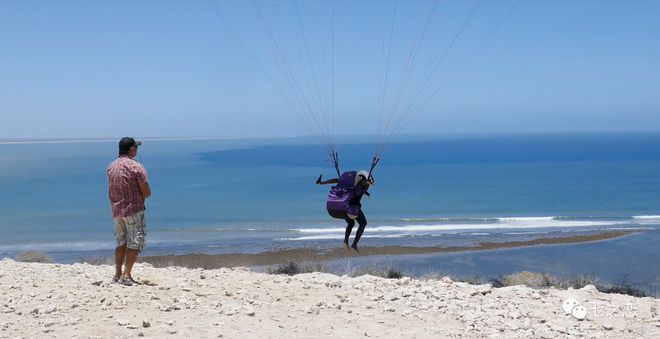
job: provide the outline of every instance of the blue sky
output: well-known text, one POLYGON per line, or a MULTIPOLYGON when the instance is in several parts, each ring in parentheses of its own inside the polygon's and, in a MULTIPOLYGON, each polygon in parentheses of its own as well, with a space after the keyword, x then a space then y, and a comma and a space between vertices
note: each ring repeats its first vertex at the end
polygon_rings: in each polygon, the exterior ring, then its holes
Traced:
POLYGON ((56 138, 137 136, 142 137, 197 136, 259 137, 308 135, 316 117, 322 129, 333 125, 322 119, 334 109, 334 133, 323 130, 319 134, 377 134, 381 113, 393 113, 393 127, 404 127, 403 134, 492 133, 562 131, 625 131, 660 130, 660 1, 522 1, 469 59, 465 59, 515 3, 510 1, 483 1, 445 56, 441 57, 476 3, 467 1, 438 1, 406 82, 401 86, 414 42, 418 40, 435 3, 431 1, 366 1, 298 2, 302 31, 294 1, 257 2, 294 77, 277 64, 278 53, 252 2, 215 1, 205 1, 0 1, 0 138, 56 138), (413 119, 408 126, 396 121, 407 111, 413 119), (428 82, 416 99, 412 99, 428 75, 428 82), (240 41, 231 34, 222 17, 237 34, 240 41), (428 71, 435 61, 438 66, 435 72, 428 71), (389 54, 390 68, 383 67, 389 54), (394 34, 390 35, 395 12, 394 34))

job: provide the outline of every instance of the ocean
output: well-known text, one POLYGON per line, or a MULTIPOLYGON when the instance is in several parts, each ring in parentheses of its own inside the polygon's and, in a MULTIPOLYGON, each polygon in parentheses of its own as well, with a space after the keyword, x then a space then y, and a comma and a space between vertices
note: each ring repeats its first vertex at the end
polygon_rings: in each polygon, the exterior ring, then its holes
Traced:
MULTIPOLYGON (((590 244, 557 245, 477 252, 379 258, 420 274, 433 270, 472 275, 494 275, 525 269, 559 274, 596 273, 611 280, 625 273, 644 283, 660 287, 660 250, 658 246, 660 221, 660 133, 605 133, 585 134, 406 136, 384 149, 381 162, 374 172, 376 183, 370 190, 372 196, 363 198, 364 210, 369 223, 359 246, 432 246, 522 240, 540 236, 617 229, 640 229, 643 233, 590 244)), ((340 247, 344 230, 343 221, 329 218, 324 206, 329 186, 317 186, 314 182, 321 173, 326 179, 334 176, 323 147, 308 137, 273 139, 146 139, 137 157, 148 169, 153 195, 147 202, 148 246, 143 255, 195 253, 250 253, 297 247, 340 247)), ((113 225, 107 195, 106 167, 116 156, 117 140, 5 141, 0 141, 0 257, 14 257, 18 251, 33 250, 45 252, 61 263, 111 256, 114 249, 113 225)), ((348 137, 338 146, 342 170, 368 169, 375 147, 370 137, 348 137)))

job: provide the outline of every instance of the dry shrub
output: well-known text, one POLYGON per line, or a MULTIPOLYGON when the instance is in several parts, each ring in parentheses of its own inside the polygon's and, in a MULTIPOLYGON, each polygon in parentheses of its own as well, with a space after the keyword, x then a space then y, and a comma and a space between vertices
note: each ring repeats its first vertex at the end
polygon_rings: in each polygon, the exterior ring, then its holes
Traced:
POLYGON ((53 259, 45 253, 37 251, 23 251, 17 253, 16 257, 16 261, 19 262, 44 263, 54 263, 53 259))
POLYGON ((398 269, 388 265, 372 265, 368 266, 362 267, 351 272, 350 271, 350 275, 354 277, 365 275, 370 275, 384 278, 393 279, 397 279, 401 278, 405 276, 402 271, 398 269))
POLYGON ((524 271, 504 276, 501 281, 504 286, 508 286, 523 285, 533 288, 540 288, 554 286, 554 281, 553 277, 545 274, 529 272, 530 271, 524 271))
POLYGON ((324 267, 320 263, 311 261, 307 262, 298 263, 291 261, 280 265, 274 269, 269 268, 267 272, 270 274, 293 275, 304 273, 320 272, 324 272, 324 267))

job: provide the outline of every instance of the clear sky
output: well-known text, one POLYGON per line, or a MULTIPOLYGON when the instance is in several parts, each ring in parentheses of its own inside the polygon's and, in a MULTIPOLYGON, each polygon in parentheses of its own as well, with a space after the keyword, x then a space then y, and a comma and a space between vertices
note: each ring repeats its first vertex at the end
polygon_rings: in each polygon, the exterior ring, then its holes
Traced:
POLYGON ((385 119, 394 111, 393 127, 405 126, 396 119, 408 112, 413 119, 403 133, 418 134, 560 131, 615 131, 660 130, 660 1, 522 1, 491 35, 487 34, 516 2, 508 1, 485 1, 479 4, 463 30, 459 30, 477 3, 468 1, 298 1, 273 1, 267 2, 201 1, 0 1, 0 138, 57 138, 138 136, 143 137, 229 136, 240 137, 308 135, 316 117, 323 128, 332 126, 321 119, 334 111, 335 134, 377 134, 382 111, 385 119), (279 47, 273 45, 268 28, 259 18, 260 10, 279 47))

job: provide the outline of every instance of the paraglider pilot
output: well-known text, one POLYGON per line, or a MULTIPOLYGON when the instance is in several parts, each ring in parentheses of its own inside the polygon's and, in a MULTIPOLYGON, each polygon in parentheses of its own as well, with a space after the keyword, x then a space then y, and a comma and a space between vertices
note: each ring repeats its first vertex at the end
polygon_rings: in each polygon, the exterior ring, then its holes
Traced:
POLYGON ((316 185, 337 184, 331 188, 327 201, 327 208, 328 212, 332 217, 345 220, 347 223, 344 241, 344 245, 348 248, 348 244, 349 238, 356 221, 358 222, 359 226, 356 232, 351 248, 357 251, 358 249, 357 245, 362 235, 367 224, 367 220, 361 208, 361 200, 363 195, 370 196, 368 189, 374 182, 374 178, 366 171, 363 170, 359 171, 354 171, 344 172, 340 177, 322 181, 322 175, 316 181, 316 185))

